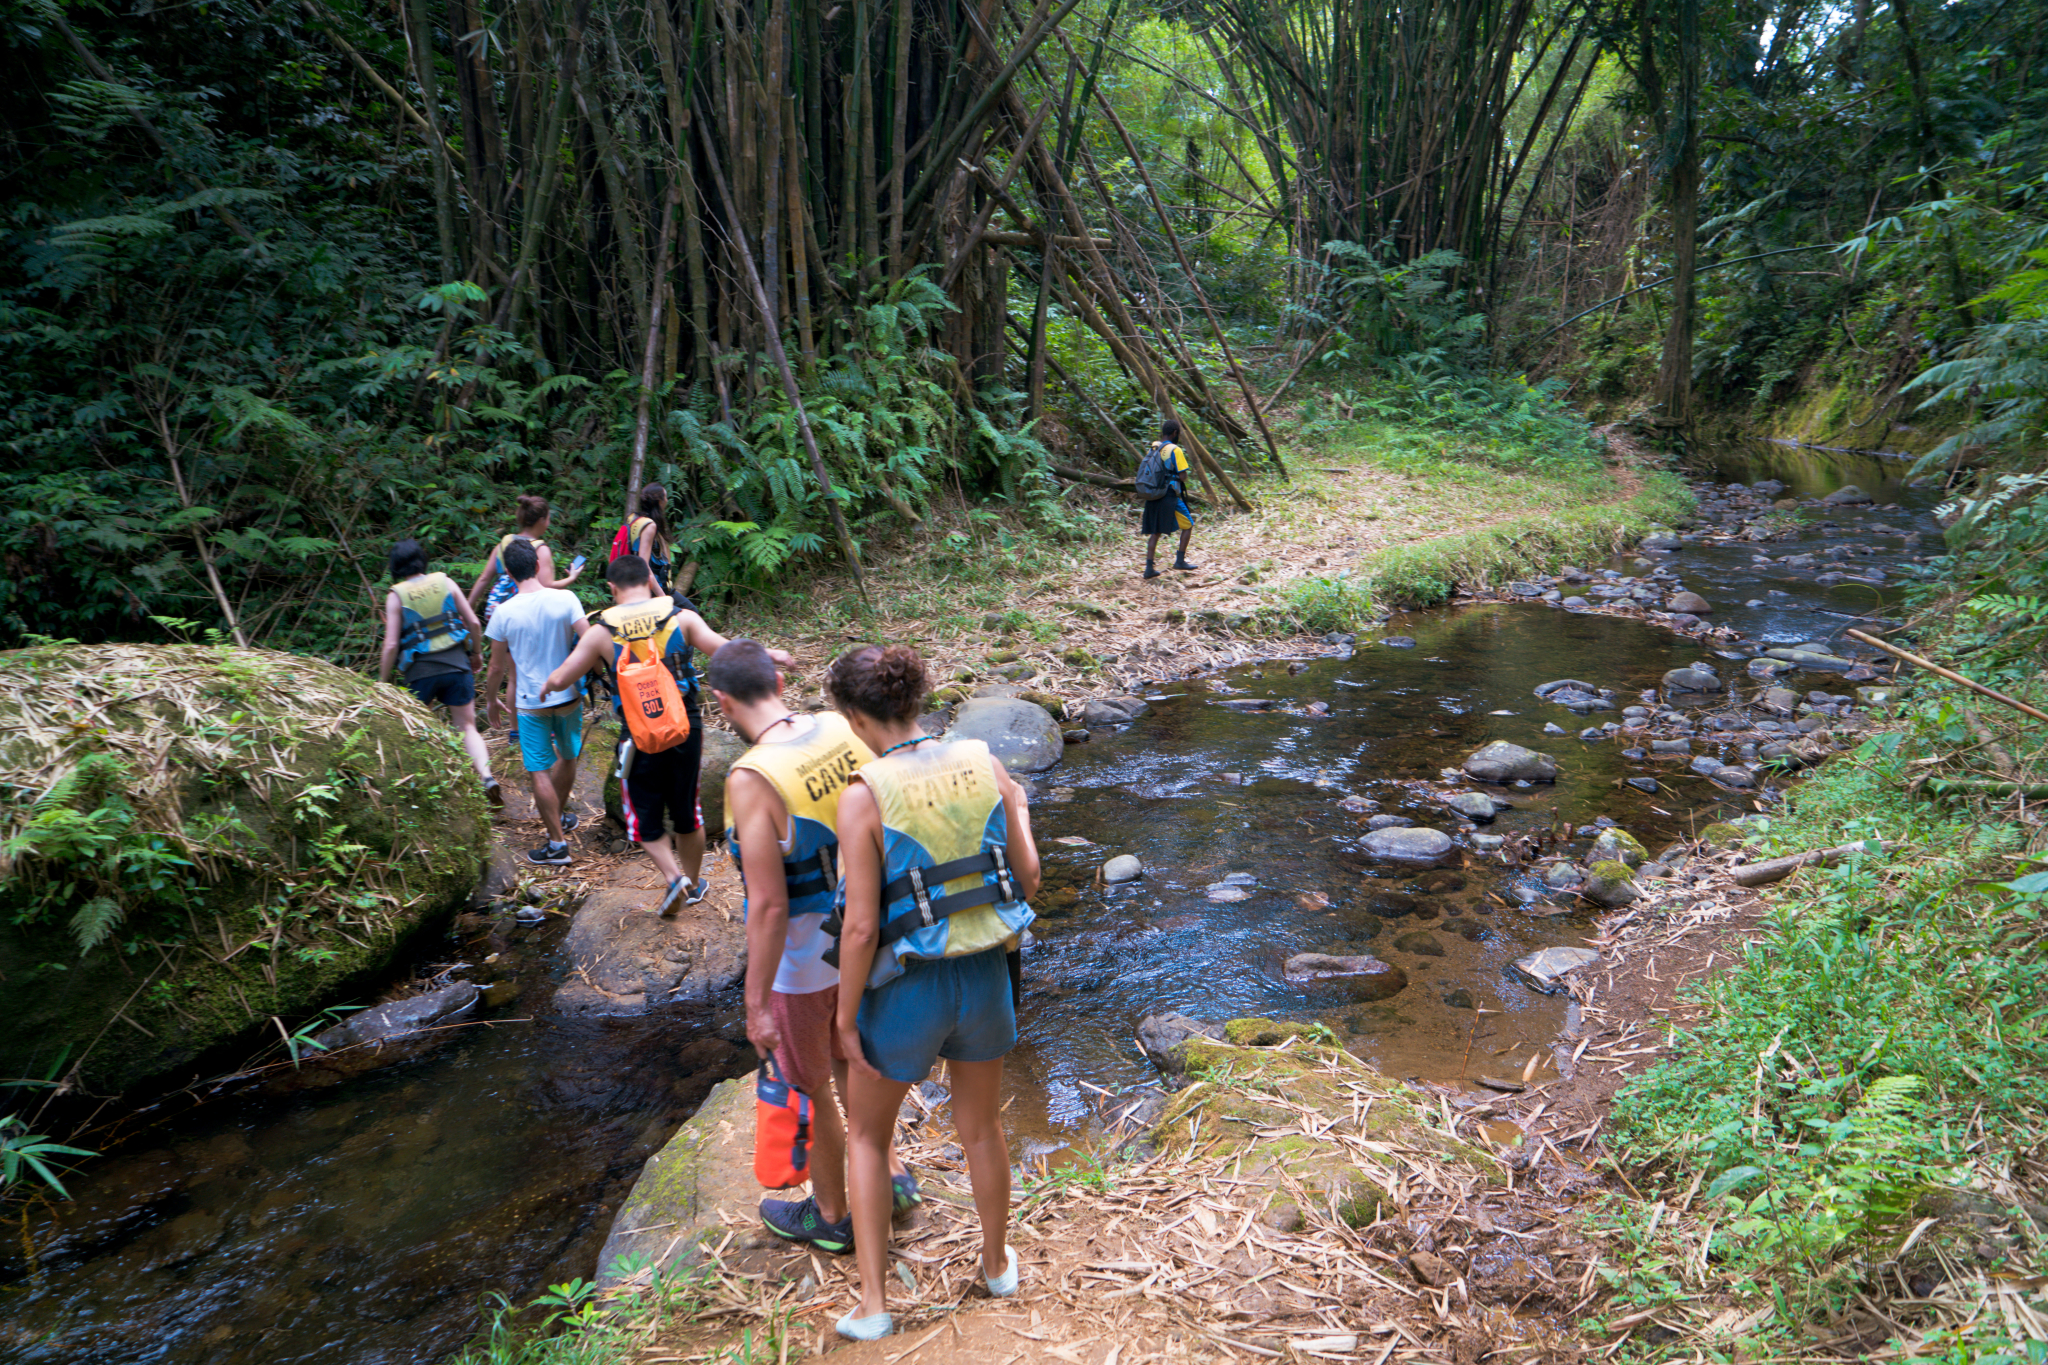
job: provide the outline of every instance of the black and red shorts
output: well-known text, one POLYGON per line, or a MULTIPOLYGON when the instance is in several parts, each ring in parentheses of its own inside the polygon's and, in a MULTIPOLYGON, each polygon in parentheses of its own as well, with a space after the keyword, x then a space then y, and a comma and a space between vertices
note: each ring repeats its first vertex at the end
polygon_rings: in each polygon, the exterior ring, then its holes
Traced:
POLYGON ((699 830, 703 820, 699 803, 699 781, 703 742, 703 722, 700 708, 690 705, 690 738, 672 748, 655 754, 634 753, 622 785, 628 837, 642 844, 660 839, 672 827, 679 835, 699 830))

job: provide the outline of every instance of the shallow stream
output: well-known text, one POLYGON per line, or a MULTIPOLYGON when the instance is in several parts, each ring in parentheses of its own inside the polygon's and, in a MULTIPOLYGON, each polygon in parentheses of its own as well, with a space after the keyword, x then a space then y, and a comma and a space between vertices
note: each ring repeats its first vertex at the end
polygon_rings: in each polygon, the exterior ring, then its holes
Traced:
MULTIPOLYGON (((1512 979, 1507 964, 1537 948, 1583 940, 1587 916, 1520 909, 1531 873, 1462 853, 1442 869, 1387 875, 1355 847, 1370 813, 1398 815, 1457 834, 1465 825, 1429 792, 1472 750, 1500 738, 1556 755, 1563 769, 1556 784, 1488 789, 1511 804, 1485 832, 1504 836, 1613 819, 1654 851, 1689 828, 1752 803, 1675 765, 1625 759, 1621 742, 1576 738, 1588 720, 1532 695, 1548 679, 1586 678, 1630 705, 1668 671, 1716 652, 1642 621, 1499 602, 1400 617, 1364 637, 1353 658, 1269 663, 1163 690, 1147 718, 1081 746, 1037 782, 1034 822, 1048 868, 1011 1079, 1018 1157, 1028 1160, 1086 1134, 1098 1095, 1152 1079, 1131 1035, 1140 1016, 1174 1009, 1207 1020, 1246 1014, 1316 1014, 1389 1074, 1444 1080, 1501 1070, 1559 1032, 1565 1005, 1512 979), (1409 987, 1383 1001, 1355 1001, 1340 983, 1307 989, 1284 980, 1282 963, 1301 951, 1375 955, 1405 970, 1409 987), (1147 875, 1123 886, 1099 885, 1096 869, 1120 852, 1139 855, 1147 875), (1659 781, 1655 795, 1622 784, 1641 774, 1659 781)), ((16 1247, 0 1265, 0 1359, 85 1365, 145 1362, 271 1365, 435 1361, 459 1349, 478 1325, 493 1290, 522 1301, 554 1282, 592 1274, 607 1222, 639 1170, 718 1080, 748 1068, 734 1006, 590 1022, 549 1015, 550 959, 542 933, 522 948, 530 964, 519 1002, 426 1057, 328 1089, 221 1101, 144 1135, 74 1178, 62 1236, 27 1264, 16 1247)), ((1693 542, 1658 560, 1715 605, 1711 619, 1762 645, 1826 641, 1894 591, 1881 583, 1814 581, 1833 565, 1862 577, 1938 547, 1931 492, 1904 489, 1902 464, 1761 443, 1715 453, 1712 478, 1781 481, 1808 499, 1855 482, 1880 505, 1814 511, 1796 537, 1764 544, 1693 542), (1852 543, 1876 554, 1829 555, 1852 543)), ((1794 686, 1841 689, 1840 681, 1795 674, 1794 686)), ((1638 573, 1633 553, 1605 567, 1638 573)))

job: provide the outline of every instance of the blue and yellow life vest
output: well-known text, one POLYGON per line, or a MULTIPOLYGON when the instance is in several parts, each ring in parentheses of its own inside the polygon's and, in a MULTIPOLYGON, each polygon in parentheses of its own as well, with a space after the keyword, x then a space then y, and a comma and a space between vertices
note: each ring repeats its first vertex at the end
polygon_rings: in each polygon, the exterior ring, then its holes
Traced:
POLYGON ((425 655, 456 647, 469 640, 469 632, 462 619, 459 604, 461 595, 455 584, 444 574, 436 572, 393 584, 401 606, 398 666, 403 669, 425 655))
POLYGON ((661 658, 682 691, 687 694, 696 693, 699 685, 693 662, 694 650, 681 628, 681 607, 667 595, 658 595, 643 601, 618 604, 595 613, 591 621, 605 626, 611 635, 614 649, 613 663, 614 669, 624 654, 627 642, 648 641, 656 657, 661 658))
POLYGON ((1007 811, 985 742, 964 740, 925 742, 863 765, 858 776, 871 790, 882 818, 884 863, 880 937, 866 988, 875 988, 902 974, 907 961, 968 956, 995 948, 1013 949, 1036 914, 1018 897, 1007 855, 1007 811))
MULTIPOLYGON (((781 797, 789 816, 789 847, 786 852, 773 848, 746 852, 747 859, 771 857, 780 851, 788 894, 789 918, 783 961, 778 965, 775 990, 799 995, 826 988, 838 980, 836 971, 823 961, 831 942, 823 930, 826 916, 834 911, 839 886, 837 816, 838 800, 857 771, 874 757, 839 713, 815 713, 811 731, 785 742, 755 745, 731 766, 752 771, 767 779, 781 797)), ((728 826, 728 844, 744 878, 743 852, 735 829, 728 826)))

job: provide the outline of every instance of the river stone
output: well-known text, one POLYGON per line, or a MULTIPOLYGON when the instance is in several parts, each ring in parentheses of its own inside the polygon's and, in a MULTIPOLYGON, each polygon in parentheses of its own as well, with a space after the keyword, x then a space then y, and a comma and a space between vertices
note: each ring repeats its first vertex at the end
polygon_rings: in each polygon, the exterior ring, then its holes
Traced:
POLYGON ((1443 801, 1449 808, 1478 823, 1491 823, 1496 817, 1496 808, 1493 798, 1482 793, 1464 792, 1446 796, 1443 801))
POLYGON ((1169 1076, 1177 1076, 1185 1070, 1185 1051, 1182 1045, 1191 1037, 1202 1037, 1221 1042, 1225 1034, 1221 1024, 1200 1022, 1178 1012, 1147 1016, 1140 1021, 1136 1031, 1137 1040, 1142 1050, 1158 1069, 1169 1076))
POLYGON ((1416 642, 1412 637, 1398 636, 1382 638, 1378 643, 1391 648, 1407 649, 1416 647, 1416 642))
POLYGON ((1847 672, 1856 667, 1854 661, 1813 650, 1792 648, 1769 648, 1764 653, 1770 658, 1783 661, 1795 668, 1808 671, 1847 672))
POLYGON ((1781 687, 1773 687, 1765 690, 1761 698, 1761 704, 1768 709, 1783 714, 1790 714, 1798 704, 1798 695, 1790 689, 1781 687))
POLYGON ((1488 744, 1468 757, 1462 764, 1466 773, 1479 781, 1500 782, 1515 780, 1556 781, 1559 769, 1554 757, 1502 740, 1498 740, 1488 744))
POLYGON ((1713 609, 1710 603, 1697 593, 1682 590, 1673 593, 1667 600, 1667 608, 1672 611, 1697 616, 1710 614, 1713 609))
POLYGON ((1624 780, 1626 786, 1653 796, 1661 790, 1660 785, 1655 779, 1647 776, 1632 776, 1624 780))
POLYGON ((948 739, 979 739, 988 745, 993 756, 1012 771, 1040 772, 1057 764, 1065 748, 1061 727, 1043 708, 1019 699, 997 698, 973 698, 961 705, 947 734, 948 739))
POLYGON ((1663 675, 1662 686, 1668 692, 1696 692, 1701 693, 1718 691, 1722 685, 1721 680, 1714 674, 1690 667, 1671 669, 1663 675))
POLYGON ((1584 873, 1580 868, 1569 862, 1552 863, 1542 874, 1543 885, 1553 890, 1563 889, 1575 885, 1584 880, 1584 873))
MULTIPOLYGON (((1127 724, 1142 712, 1131 712, 1118 704, 1122 699, 1107 699, 1091 698, 1084 702, 1079 719, 1087 727, 1119 726, 1127 724)), ((1141 709, 1146 705, 1137 699, 1131 698, 1141 709)))
POLYGON ((1497 851, 1504 846, 1506 841, 1505 836, 1475 833, 1468 836, 1468 841, 1475 850, 1483 853, 1497 851))
MULTIPOLYGON (((596 1283, 601 1290, 623 1285, 649 1287, 655 1276, 694 1266, 704 1258, 705 1243, 726 1235, 726 1216, 751 1216, 762 1195, 753 1167, 756 1114, 755 1074, 718 1082, 697 1111, 645 1165, 611 1224, 597 1262, 596 1283)), ((760 1245, 774 1239, 762 1235, 760 1245)))
POLYGON ((1679 537, 1675 533, 1668 531, 1653 531, 1638 542, 1641 548, 1654 551, 1667 551, 1677 549, 1680 543, 1679 537))
POLYGON ((1869 504, 1874 502, 1873 497, 1855 485, 1847 485, 1824 496, 1820 500, 1823 505, 1846 505, 1869 504))
POLYGON ((1723 766, 1711 774, 1711 779, 1721 785, 1738 789, 1752 789, 1755 785, 1754 775, 1744 768, 1733 766, 1723 766))
POLYGON ((1218 883, 1205 887, 1205 894, 1210 901, 1220 903, 1235 903, 1250 899, 1251 892, 1243 886, 1218 883))
POLYGON ((1587 608, 1590 604, 1585 597, 1575 595, 1562 598, 1562 605, 1567 608, 1587 608))
POLYGON ((1598 904, 1612 909, 1634 902, 1640 894, 1633 881, 1632 870, 1626 863, 1610 860, 1593 863, 1581 893, 1598 904))
POLYGON ((1455 845, 1449 835, 1434 829, 1405 827, 1383 829, 1371 832, 1362 841, 1362 847, 1371 856, 1388 861, 1415 864, 1432 864, 1448 855, 1455 845))
POLYGON ((1364 901, 1364 908, 1373 915, 1383 918, 1397 918, 1416 913, 1421 904, 1416 897, 1404 893, 1392 891, 1377 891, 1369 894, 1364 901))
POLYGON ((1597 694, 1603 690, 1596 685, 1579 679, 1567 678, 1554 680, 1537 685, 1534 689, 1534 694, 1540 698, 1548 699, 1555 693, 1568 691, 1597 694))
POLYGON ((721 916, 676 913, 663 918, 652 913, 662 894, 653 888, 607 887, 591 893, 577 910, 559 949, 568 966, 568 976, 553 998, 561 1013, 586 1017, 629 1017, 663 1004, 706 1001, 741 979, 746 967, 745 925, 736 918, 729 922, 721 916))
POLYGON ((468 901, 485 872, 492 830, 480 783, 447 727, 406 691, 304 655, 226 646, 67 643, 0 652, 0 724, 10 793, 0 801, 0 841, 11 841, 30 820, 30 798, 89 763, 71 797, 51 803, 76 820, 123 831, 123 854, 190 839, 211 847, 193 874, 197 924, 172 897, 151 895, 148 875, 22 841, 0 872, 0 992, 0 1076, 44 1077, 62 1058, 84 1090, 105 1096, 185 1064, 243 1031, 306 1018, 341 992, 380 975, 407 947, 429 942, 468 901), (106 942, 82 953, 70 927, 78 908, 104 896, 121 912, 106 942), (353 845, 347 876, 335 877, 315 847, 317 837, 353 845), (273 911, 281 883, 298 886, 281 943, 273 911), (351 903, 358 893, 381 893, 371 912, 351 903))
POLYGON ((1392 945, 1397 950, 1419 956, 1441 957, 1445 955, 1443 945, 1430 933, 1422 929, 1401 934, 1394 939, 1392 945))
POLYGON ((1125 854, 1113 857, 1105 862, 1101 869, 1103 880, 1110 884, 1118 884, 1137 880, 1144 872, 1142 861, 1134 855, 1125 854))
POLYGON ((1407 976, 1401 969, 1369 956, 1337 956, 1315 953, 1302 953, 1288 958, 1284 966, 1285 980, 1295 984, 1339 983, 1347 989, 1354 1000, 1369 1001, 1387 998, 1404 989, 1408 983, 1407 976))
POLYGON ((1723 766, 1723 761, 1715 755, 1707 754, 1693 758, 1689 766, 1691 771, 1700 775, 1710 777, 1723 766))
POLYGON ((1543 728, 1543 732, 1547 735, 1563 736, 1568 734, 1568 731, 1552 722, 1546 722, 1543 728))
POLYGON ((1392 828, 1399 828, 1413 825, 1414 821, 1408 817, 1390 814, 1378 814, 1370 817, 1367 822, 1367 831, 1375 831, 1392 828))
POLYGON ((1631 868, 1641 866, 1647 855, 1647 850, 1634 836, 1624 829, 1616 827, 1604 830, 1596 839, 1587 856, 1590 862, 1619 861, 1631 868))
POLYGON ((468 982, 458 981, 437 990, 405 998, 354 1013, 340 1023, 316 1035, 313 1041, 327 1052, 367 1043, 380 1049, 384 1043, 396 1041, 470 1011, 479 997, 478 987, 468 982))
POLYGON ((1579 947, 1558 946, 1545 949, 1517 960, 1511 966, 1511 971, 1533 989, 1546 994, 1556 994, 1564 990, 1564 979, 1570 972, 1592 965, 1600 960, 1599 954, 1593 950, 1579 947))

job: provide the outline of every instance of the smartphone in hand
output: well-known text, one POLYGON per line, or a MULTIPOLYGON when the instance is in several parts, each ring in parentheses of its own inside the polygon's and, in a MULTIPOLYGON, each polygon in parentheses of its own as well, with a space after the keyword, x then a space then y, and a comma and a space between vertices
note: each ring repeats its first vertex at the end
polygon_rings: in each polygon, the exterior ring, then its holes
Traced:
POLYGON ((570 568, 572 573, 579 571, 584 566, 587 561, 587 556, 579 554, 572 561, 570 568))

